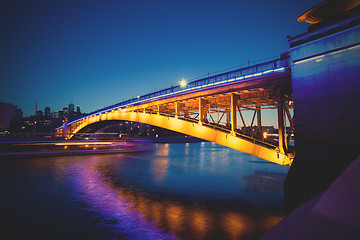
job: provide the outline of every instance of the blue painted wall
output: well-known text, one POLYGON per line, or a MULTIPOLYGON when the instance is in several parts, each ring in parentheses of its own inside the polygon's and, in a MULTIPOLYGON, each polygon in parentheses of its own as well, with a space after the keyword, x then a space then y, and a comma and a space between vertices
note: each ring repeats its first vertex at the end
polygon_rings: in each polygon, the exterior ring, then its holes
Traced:
POLYGON ((285 193, 286 201, 294 206, 327 188, 336 177, 341 174, 348 164, 360 154, 360 34, 359 15, 357 15, 298 36, 289 40, 290 46, 294 108, 296 156, 285 183, 285 193))

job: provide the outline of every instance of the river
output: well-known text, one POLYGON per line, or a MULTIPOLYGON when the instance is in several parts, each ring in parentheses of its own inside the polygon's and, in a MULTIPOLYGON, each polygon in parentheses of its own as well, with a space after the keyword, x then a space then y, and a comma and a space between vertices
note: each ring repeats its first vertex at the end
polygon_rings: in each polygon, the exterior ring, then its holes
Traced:
POLYGON ((209 142, 154 144, 154 150, 145 152, 132 153, 104 154, 7 159, 1 159, 0 163, 1 219, 1 234, 9 239, 231 239, 256 239, 285 217, 283 205, 283 181, 290 167, 277 165, 244 153, 209 142))

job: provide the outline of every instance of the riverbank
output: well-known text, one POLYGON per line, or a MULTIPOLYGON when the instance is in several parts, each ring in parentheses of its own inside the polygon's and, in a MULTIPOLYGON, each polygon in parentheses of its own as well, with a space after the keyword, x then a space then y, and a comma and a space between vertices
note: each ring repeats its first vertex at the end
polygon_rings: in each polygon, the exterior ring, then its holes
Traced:
POLYGON ((351 240, 360 239, 360 179, 359 175, 360 167, 360 156, 354 161, 349 166, 333 183, 326 191, 317 195, 311 199, 303 203, 292 212, 282 221, 261 238, 260 240, 272 240, 291 239, 295 240, 302 239, 326 239, 330 240, 343 239, 351 240))

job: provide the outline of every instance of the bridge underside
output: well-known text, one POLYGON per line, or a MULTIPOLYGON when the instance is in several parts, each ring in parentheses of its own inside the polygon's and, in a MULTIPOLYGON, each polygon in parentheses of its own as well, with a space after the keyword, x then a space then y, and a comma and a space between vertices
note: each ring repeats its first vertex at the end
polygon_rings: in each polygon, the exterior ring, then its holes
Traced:
POLYGON ((269 88, 258 88, 246 89, 224 93, 225 92, 217 93, 210 92, 205 96, 195 96, 191 94, 186 97, 155 101, 140 105, 128 107, 94 115, 69 124, 66 132, 72 133, 76 133, 88 125, 104 121, 121 120, 138 122, 160 127, 220 144, 264 159, 282 165, 291 163, 295 153, 289 143, 293 128, 293 121, 289 109, 292 108, 292 101, 291 90, 284 88, 267 87, 269 88), (261 109, 273 109, 277 111, 279 130, 279 141, 269 140, 263 133, 261 123, 261 109), (285 128, 287 122, 289 127, 285 128))
POLYGON ((283 165, 290 163, 290 159, 285 154, 277 153, 275 144, 272 148, 265 144, 261 146, 261 142, 255 139, 251 140, 246 140, 229 132, 225 132, 208 126, 176 118, 154 114, 115 111, 107 116, 107 118, 103 121, 114 120, 121 120, 137 122, 148 124, 183 133, 192 136, 223 145, 258 157, 283 165))

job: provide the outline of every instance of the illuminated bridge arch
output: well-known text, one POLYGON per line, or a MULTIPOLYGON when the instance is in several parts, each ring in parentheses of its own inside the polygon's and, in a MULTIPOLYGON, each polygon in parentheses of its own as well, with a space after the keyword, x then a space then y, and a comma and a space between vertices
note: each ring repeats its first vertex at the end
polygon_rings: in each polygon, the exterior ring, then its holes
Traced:
POLYGON ((64 133, 76 133, 88 125, 104 121, 120 120, 138 122, 160 127, 220 144, 279 164, 291 164, 294 154, 294 149, 288 144, 294 127, 292 118, 289 110, 292 106, 292 100, 290 71, 287 58, 281 58, 263 63, 191 82, 185 87, 177 86, 155 92, 102 109, 76 120, 65 124, 57 130, 64 133), (264 138, 261 125, 261 109, 277 109, 279 132, 279 141, 274 141, 264 138), (244 114, 245 110, 252 113, 251 121, 246 121, 244 114), (285 128, 288 121, 289 128, 285 128))

